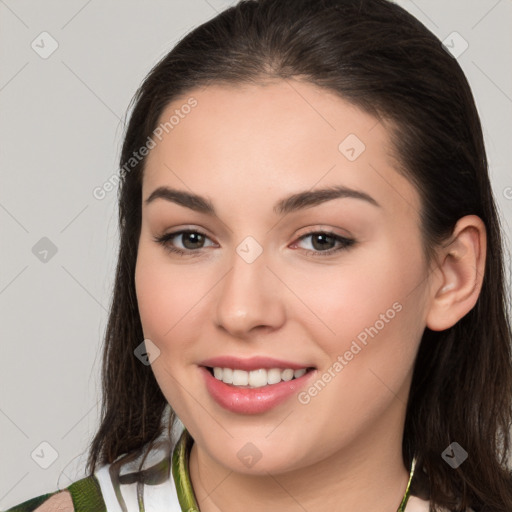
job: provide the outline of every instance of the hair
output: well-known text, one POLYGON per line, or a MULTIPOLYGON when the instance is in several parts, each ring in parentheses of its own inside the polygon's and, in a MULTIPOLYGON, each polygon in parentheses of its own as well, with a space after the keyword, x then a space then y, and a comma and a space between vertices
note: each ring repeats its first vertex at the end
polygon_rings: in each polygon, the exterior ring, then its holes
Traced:
MULTIPOLYGON (((417 463, 412 492, 430 499, 433 510, 443 507, 456 511, 471 507, 476 511, 506 512, 512 509, 512 474, 510 470, 512 411, 511 329, 505 285, 504 251, 500 222, 491 187, 481 125, 472 93, 461 67, 432 32, 401 7, 384 0, 243 0, 188 33, 150 72, 134 96, 120 159, 119 215, 120 243, 112 301, 105 336, 102 376, 103 398, 100 425, 91 444, 87 468, 91 475, 97 466, 111 463, 124 454, 131 459, 144 446, 151 446, 162 433, 167 402, 150 367, 139 363, 133 352, 144 338, 136 298, 134 276, 141 225, 142 185, 145 157, 127 171, 126 162, 151 138, 166 105, 208 84, 226 85, 263 84, 273 81, 295 79, 323 88, 387 123, 398 170, 416 187, 421 197, 420 228, 427 261, 432 263, 436 248, 448 238, 460 217, 471 214, 481 217, 487 232, 487 255, 481 291, 475 306, 451 328, 439 332, 425 328, 417 355, 406 413, 402 449, 404 463, 408 468, 416 456, 417 463), (441 454, 455 440, 468 452, 468 460, 455 470, 443 461, 441 454)), ((175 425, 178 416, 170 409, 169 426, 175 425)))

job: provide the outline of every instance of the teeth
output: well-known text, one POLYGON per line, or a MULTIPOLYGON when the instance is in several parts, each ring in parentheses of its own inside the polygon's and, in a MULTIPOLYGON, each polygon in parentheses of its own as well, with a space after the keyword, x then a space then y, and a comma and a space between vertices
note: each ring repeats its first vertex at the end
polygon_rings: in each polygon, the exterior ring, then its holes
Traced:
MULTIPOLYGON (((254 370, 249 372, 248 383, 250 387, 259 387, 267 385, 267 370, 263 369, 254 370)), ((246 373, 248 372, 243 372, 246 373)))
POLYGON ((232 384, 236 386, 244 386, 248 385, 249 379, 249 373, 245 371, 237 369, 236 369, 234 370, 233 371, 233 380, 232 384))
POLYGON ((277 368, 273 368, 275 369, 271 369, 267 370, 267 383, 270 384, 275 384, 280 382, 281 380, 281 370, 277 368))
POLYGON ((217 369, 221 371, 221 376, 216 378, 220 379, 218 380, 223 380, 223 382, 231 384, 232 382, 233 384, 233 370, 230 368, 219 368, 217 369))
POLYGON ((281 376, 284 381, 289 381, 293 379, 294 375, 294 371, 291 369, 287 369, 282 372, 281 376))
POLYGON ((281 380, 285 381, 289 381, 294 378, 298 378, 305 374, 307 370, 305 368, 297 370, 289 369, 282 370, 278 368, 266 369, 260 369, 248 371, 237 369, 214 367, 213 372, 215 378, 222 381, 227 384, 231 384, 235 386, 243 386, 252 388, 256 388, 279 383, 281 380))

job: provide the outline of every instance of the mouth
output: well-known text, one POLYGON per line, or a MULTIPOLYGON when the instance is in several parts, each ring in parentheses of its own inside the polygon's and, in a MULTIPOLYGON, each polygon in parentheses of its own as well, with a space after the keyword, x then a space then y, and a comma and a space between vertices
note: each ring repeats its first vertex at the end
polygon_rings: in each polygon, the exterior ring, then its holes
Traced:
POLYGON ((257 363, 244 361, 251 369, 246 370, 224 366, 199 365, 198 368, 203 378, 206 389, 213 400, 219 405, 232 413, 246 415, 263 414, 280 405, 285 403, 311 383, 317 373, 317 368, 308 366, 301 368, 299 364, 290 364, 296 368, 289 368, 290 363, 284 364, 282 368, 274 367, 278 360, 273 360, 272 364, 268 364, 269 368, 257 368, 263 362, 257 363))
POLYGON ((306 367, 297 369, 289 368, 260 368, 248 371, 240 369, 225 367, 218 367, 204 366, 211 376, 227 385, 237 388, 253 389, 276 385, 282 382, 287 382, 295 380, 316 369, 315 367, 306 367))

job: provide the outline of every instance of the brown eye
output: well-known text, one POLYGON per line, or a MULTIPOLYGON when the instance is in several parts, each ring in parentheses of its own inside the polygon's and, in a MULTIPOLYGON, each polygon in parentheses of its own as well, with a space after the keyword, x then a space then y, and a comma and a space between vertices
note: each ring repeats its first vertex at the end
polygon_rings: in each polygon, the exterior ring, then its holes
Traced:
POLYGON ((336 241, 334 237, 331 236, 324 233, 320 233, 312 235, 312 246, 317 250, 323 251, 332 248, 336 245, 336 241))
POLYGON ((166 250, 170 252, 182 255, 199 255, 201 249, 205 248, 205 242, 210 238, 203 233, 196 230, 182 230, 172 233, 170 233, 154 238, 155 242, 163 245, 166 250), (176 240, 181 240, 181 247, 176 247, 176 240))
POLYGON ((339 251, 350 247, 355 244, 356 240, 343 237, 331 232, 318 231, 314 231, 302 236, 299 240, 302 241, 309 238, 311 239, 310 247, 307 253, 313 255, 329 255, 339 251))
POLYGON ((181 234, 182 239, 182 243, 185 248, 190 249, 194 249, 201 248, 204 243, 205 237, 200 233, 192 231, 186 231, 188 232, 183 232, 175 236, 180 236, 181 234))

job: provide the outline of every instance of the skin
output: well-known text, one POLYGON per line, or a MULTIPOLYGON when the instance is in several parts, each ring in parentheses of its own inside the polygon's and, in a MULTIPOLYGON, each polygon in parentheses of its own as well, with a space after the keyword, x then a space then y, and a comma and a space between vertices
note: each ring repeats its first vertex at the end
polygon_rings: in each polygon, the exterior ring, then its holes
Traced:
MULTIPOLYGON (((219 216, 209 216, 160 198, 144 206, 135 277, 138 304, 145 337, 158 346, 160 353, 151 367, 167 400, 195 439, 190 458, 190 477, 202 512, 257 511, 396 511, 405 490, 410 470, 402 462, 401 449, 405 411, 415 357, 425 326, 440 331, 453 325, 473 307, 480 291, 485 261, 485 226, 476 215, 461 218, 447 244, 438 251, 435 265, 428 266, 422 250, 419 219, 420 197, 414 186, 396 171, 386 126, 339 97, 313 85, 293 80, 235 87, 215 85, 193 91, 167 106, 160 119, 166 120, 192 95, 199 104, 156 144, 148 156, 143 179, 143 200, 162 184, 210 198, 219 216), (209 395, 197 366, 205 358, 230 354, 242 357, 265 355, 315 366, 318 379, 347 351, 358 334, 373 325, 396 302, 402 308, 308 404, 300 404, 295 395, 270 411, 255 415, 236 414, 220 407, 209 395), (354 198, 339 198, 283 216, 273 213, 274 203, 297 192, 340 184, 368 193, 380 206, 354 198), (308 232, 325 230, 357 241, 354 245, 325 257, 308 232), (182 229, 198 229, 207 235, 202 248, 184 235, 168 243, 190 252, 184 256, 172 254, 153 238, 182 229), (352 162, 337 147, 350 134, 356 134, 367 148, 352 162), (238 255, 235 248, 251 235, 264 251, 250 264, 238 255), (237 458, 238 451, 249 441, 258 448, 262 458, 249 469, 237 458)), ((326 249, 340 246, 331 240, 326 249)))
POLYGON ((72 500, 71 495, 68 491, 63 491, 56 494, 50 498, 45 502, 34 510, 34 512, 73 512, 74 508, 72 500))

